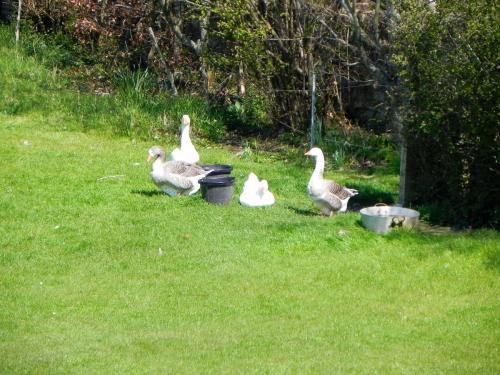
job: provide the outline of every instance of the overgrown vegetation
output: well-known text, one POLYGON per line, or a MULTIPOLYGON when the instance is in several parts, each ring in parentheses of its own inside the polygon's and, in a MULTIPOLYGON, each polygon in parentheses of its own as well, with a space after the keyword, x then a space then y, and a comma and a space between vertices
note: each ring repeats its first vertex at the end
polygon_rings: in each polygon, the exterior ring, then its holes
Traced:
MULTIPOLYGON (((24 4, 24 19, 38 31, 44 33, 61 33, 72 36, 86 55, 105 65, 108 72, 127 69, 132 71, 148 69, 154 75, 157 86, 174 95, 178 92, 197 92, 231 108, 244 103, 249 92, 254 101, 266 101, 265 112, 260 113, 258 126, 271 123, 275 130, 304 131, 308 129, 311 97, 311 78, 315 75, 318 119, 326 126, 335 118, 343 119, 347 112, 353 121, 363 120, 358 125, 371 127, 383 131, 392 126, 390 105, 381 105, 382 101, 390 102, 387 88, 394 83, 394 68, 387 62, 390 50, 388 43, 397 13, 392 1, 365 2, 356 4, 349 1, 327 2, 306 0, 268 1, 242 0, 228 2, 216 0, 170 1, 151 1, 135 0, 119 1, 75 0, 68 2, 57 0, 46 1, 30 0, 24 4), (356 98, 363 95, 363 106, 356 98), (380 128, 372 124, 388 124, 380 128)), ((252 127, 255 117, 246 118, 239 116, 238 120, 252 127)))
MULTIPOLYGON (((0 60, 0 112, 12 115, 36 114, 48 118, 61 117, 59 124, 61 129, 80 129, 95 130, 142 139, 158 139, 163 136, 171 137, 178 134, 179 120, 183 114, 189 113, 196 125, 195 132, 204 138, 214 141, 219 141, 225 136, 225 126, 222 113, 200 97, 187 95, 174 97, 170 95, 157 93, 147 71, 127 72, 117 72, 113 78, 113 93, 97 91, 88 87, 78 79, 76 83, 70 82, 76 78, 70 71, 60 69, 63 65, 66 69, 73 64, 67 54, 67 49, 58 46, 54 40, 45 41, 37 36, 26 33, 20 47, 23 53, 19 53, 16 65, 5 59, 0 60), (36 62, 24 56, 24 53, 33 56, 51 69, 39 69, 36 62), (83 85, 81 92, 72 90, 74 84, 83 85), (41 96, 37 94, 41 88, 47 95, 41 96), (19 80, 23 77, 29 77, 29 80, 19 80)), ((5 54, 11 54, 13 50, 13 38, 9 29, 0 27, 0 51, 5 54)))
MULTIPOLYGON (((223 104, 211 101, 199 95, 180 94, 176 97, 158 88, 156 72, 148 70, 118 70, 111 74, 105 71, 105 67, 96 61, 90 62, 86 56, 75 49, 79 48, 72 40, 60 34, 42 36, 26 30, 21 41, 20 47, 24 53, 35 58, 53 71, 54 79, 60 75, 84 95, 78 95, 77 101, 72 97, 73 93, 69 92, 68 103, 87 129, 108 129, 118 134, 151 139, 156 139, 161 136, 175 134, 178 130, 177 120, 184 113, 192 113, 197 124, 194 129, 198 135, 213 141, 221 141, 229 132, 237 131, 239 137, 274 137, 277 130, 268 115, 271 107, 269 102, 251 88, 242 96, 234 96, 231 101, 223 104), (102 122, 100 116, 110 108, 114 116, 102 122), (88 117, 84 114, 90 111, 88 117)), ((336 125, 324 131, 322 145, 325 151, 334 155, 342 154, 341 158, 335 157, 335 167, 353 167, 369 165, 383 165, 395 159, 394 144, 388 136, 364 131, 358 127, 336 125)), ((309 136, 300 130, 295 133, 290 131, 279 134, 278 141, 302 147, 309 136)), ((8 29, 3 28, 1 36, 6 47, 13 48, 13 39, 8 29)), ((10 108, 5 111, 16 112, 22 110, 17 104, 6 101, 10 108)), ((52 107, 43 107, 47 112, 65 104, 54 102, 52 107)), ((27 97, 23 102, 26 108, 36 109, 27 97)), ((4 74, 12 74, 7 66, 4 74)), ((241 145, 248 144, 246 140, 240 140, 241 145)))
POLYGON ((499 73, 500 55, 497 47, 499 40, 499 21, 494 2, 486 0, 472 1, 438 1, 433 8, 423 2, 406 2, 398 35, 398 58, 406 90, 405 120, 406 136, 408 140, 408 158, 413 202, 431 204, 434 208, 431 212, 431 217, 447 222, 454 222, 464 226, 483 226, 500 227, 500 207, 498 203, 500 170, 500 130, 498 120, 500 109, 499 73))
POLYGON ((359 167, 368 169, 387 164, 396 175, 399 171, 399 158, 394 149, 394 142, 388 135, 382 136, 357 128, 344 131, 337 129, 328 130, 324 138, 324 143, 325 149, 331 151, 335 167, 339 168, 346 167, 359 167))

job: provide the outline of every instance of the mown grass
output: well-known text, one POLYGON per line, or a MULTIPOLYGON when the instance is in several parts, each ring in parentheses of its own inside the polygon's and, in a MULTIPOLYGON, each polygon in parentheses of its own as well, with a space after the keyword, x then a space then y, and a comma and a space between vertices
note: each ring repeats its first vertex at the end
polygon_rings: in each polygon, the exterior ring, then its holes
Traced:
MULTIPOLYGON (((97 97, 74 93, 59 81, 58 75, 24 56, 14 57, 11 50, 0 47, 0 161, 0 373, 12 374, 165 373, 361 373, 365 374, 436 373, 499 373, 499 291, 500 238, 497 232, 484 230, 458 234, 432 235, 427 233, 396 231, 382 237, 362 229, 357 212, 351 212, 331 219, 320 217, 304 191, 313 165, 260 154, 238 155, 230 150, 207 145, 199 148, 203 162, 232 163, 237 180, 236 195, 228 207, 209 206, 199 195, 174 199, 158 193, 149 179, 145 152, 154 141, 172 149, 174 140, 161 138, 146 142, 134 137, 109 137, 103 129, 113 117, 114 97, 97 97), (268 209, 245 209, 236 202, 244 180, 250 171, 267 180, 278 201, 268 209), (97 103, 103 123, 90 132, 84 118, 95 115, 90 109, 75 118, 70 97, 97 103), (9 111, 9 101, 22 106, 26 99, 36 104, 19 111, 9 111)), ((380 172, 367 177, 351 171, 329 172, 328 176, 360 189, 359 204, 396 196, 398 176, 380 172)))

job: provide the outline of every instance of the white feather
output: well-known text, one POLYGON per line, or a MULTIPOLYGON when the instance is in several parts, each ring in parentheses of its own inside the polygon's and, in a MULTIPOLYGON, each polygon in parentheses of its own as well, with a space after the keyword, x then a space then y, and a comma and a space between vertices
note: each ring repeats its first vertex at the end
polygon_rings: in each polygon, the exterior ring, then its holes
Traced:
POLYGON ((248 207, 262 207, 269 206, 275 203, 275 199, 272 193, 268 189, 268 184, 266 180, 259 181, 258 177, 254 173, 250 173, 248 178, 244 184, 243 191, 240 196, 239 200, 242 205, 248 207))
POLYGON ((182 119, 181 142, 181 147, 173 150, 169 157, 169 160, 176 161, 180 161, 191 164, 195 164, 199 162, 200 157, 193 144, 190 138, 190 119, 188 115, 184 115, 182 119))

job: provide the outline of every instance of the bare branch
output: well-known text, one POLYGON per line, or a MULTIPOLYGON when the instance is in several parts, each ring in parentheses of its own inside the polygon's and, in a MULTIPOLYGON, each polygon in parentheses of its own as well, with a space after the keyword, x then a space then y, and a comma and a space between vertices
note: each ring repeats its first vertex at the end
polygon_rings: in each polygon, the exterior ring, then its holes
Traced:
POLYGON ((153 29, 150 27, 148 27, 148 32, 150 35, 154 46, 159 55, 160 59, 165 70, 172 90, 173 95, 177 97, 178 93, 177 89, 175 85, 175 79, 174 75, 170 69, 169 70, 168 65, 166 62, 160 49, 156 38, 153 29))

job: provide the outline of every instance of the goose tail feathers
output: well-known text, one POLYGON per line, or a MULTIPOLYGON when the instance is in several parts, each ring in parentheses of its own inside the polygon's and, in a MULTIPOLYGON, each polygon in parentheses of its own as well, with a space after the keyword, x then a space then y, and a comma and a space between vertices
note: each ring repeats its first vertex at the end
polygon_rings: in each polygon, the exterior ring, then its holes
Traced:
POLYGON ((352 196, 358 195, 358 190, 349 188, 345 188, 345 190, 347 190, 351 195, 352 196))

